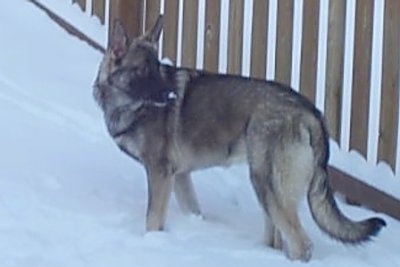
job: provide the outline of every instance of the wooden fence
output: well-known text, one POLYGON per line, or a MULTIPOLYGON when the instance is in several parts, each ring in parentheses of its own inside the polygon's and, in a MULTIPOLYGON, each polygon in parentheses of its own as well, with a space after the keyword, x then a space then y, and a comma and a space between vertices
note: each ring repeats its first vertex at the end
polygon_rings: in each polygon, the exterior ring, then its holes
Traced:
MULTIPOLYGON (((111 0, 110 5, 110 28, 115 17, 121 18, 129 30, 130 35, 137 36, 152 25, 158 14, 163 13, 165 17, 165 25, 162 46, 162 56, 187 67, 198 67, 197 57, 198 45, 202 43, 204 51, 201 66, 206 70, 218 72, 220 64, 221 6, 229 1, 227 39, 227 73, 242 74, 243 60, 243 42, 245 11, 245 0, 232 0, 228 1, 218 0, 111 0), (199 8, 201 4, 205 5, 203 41, 198 41, 199 17, 199 8), (180 5, 183 14, 180 18, 180 5)), ((383 40, 379 120, 379 129, 376 129, 377 141, 377 160, 387 162, 395 172, 396 166, 398 142, 399 99, 400 17, 400 0, 384 0, 383 40)), ((374 6, 379 0, 356 0, 355 14, 354 47, 353 69, 352 73, 349 148, 356 150, 366 157, 368 150, 371 78, 371 66, 373 38, 374 6)), ((267 64, 274 64, 276 80, 290 84, 292 71, 294 6, 296 0, 277 0, 277 7, 275 63, 267 58, 270 9, 269 0, 254 0, 252 4, 251 36, 247 34, 246 38, 251 38, 250 57, 250 77, 266 78, 267 64)), ((343 0, 329 1, 328 12, 328 28, 326 49, 324 110, 332 138, 342 145, 342 119, 343 85, 345 61, 346 15, 347 1, 343 0)), ((322 0, 303 0, 302 15, 302 28, 299 91, 315 102, 317 86, 317 69, 321 71, 318 65, 318 48, 321 7, 322 0)), ((92 13, 105 22, 106 0, 92 0, 92 13)), ((85 9, 86 0, 72 0, 85 9)))
MULTIPOLYGON (((160 56, 169 58, 175 64, 193 68, 199 68, 214 72, 223 72, 242 75, 247 66, 248 71, 247 75, 263 79, 270 78, 293 85, 295 47, 299 47, 299 62, 298 85, 299 91, 317 104, 324 111, 331 136, 343 150, 357 150, 364 158, 368 156, 371 135, 375 136, 375 157, 373 165, 380 161, 387 163, 397 176, 400 169, 398 156, 399 116, 400 30, 400 0, 357 0, 353 1, 339 0, 71 0, 84 10, 91 9, 90 13, 98 17, 102 23, 111 28, 115 18, 121 19, 131 37, 140 35, 151 27, 160 13, 164 14, 165 21, 163 35, 160 45, 160 56), (382 10, 381 17, 381 37, 377 43, 374 28, 378 19, 376 16, 379 4, 382 10), (375 101, 379 114, 371 119, 370 104, 375 101), (302 20, 295 20, 295 9, 299 7, 300 2, 302 20), (321 30, 324 26, 326 34, 325 43, 321 46, 321 30), (322 106, 317 100, 318 90, 323 88, 322 106), (318 78, 322 73, 324 77, 322 86, 318 86, 318 78), (344 80, 351 80, 348 84, 350 94, 345 94, 346 85, 344 80), (273 77, 268 77, 267 73, 271 67, 274 71, 273 77), (345 130, 345 115, 351 121, 345 130), (274 30, 276 38, 271 42, 270 35, 274 30), (378 50, 380 57, 374 61, 374 55, 378 50), (351 104, 347 111, 343 108, 347 102, 351 104), (375 76, 379 77, 378 84, 371 79, 375 76), (381 50, 374 48, 376 43, 381 44, 381 50), (325 55, 324 65, 318 58, 325 55), (322 25, 322 13, 325 17, 326 24, 322 25), (378 127, 370 129, 371 122, 378 127), (350 42, 351 50, 345 45, 350 42), (348 30, 353 23, 353 31, 348 30), (250 45, 244 45, 250 39, 250 45), (372 97, 378 95, 379 100, 372 97), (276 21, 271 22, 276 15, 276 21), (273 48, 273 53, 267 53, 273 48), (346 75, 350 72, 350 79, 346 75), (298 45, 299 35, 301 40, 298 45)), ((351 182, 342 173, 332 169, 334 188, 355 200, 400 219, 400 202, 381 193, 373 192, 357 181, 351 182)))

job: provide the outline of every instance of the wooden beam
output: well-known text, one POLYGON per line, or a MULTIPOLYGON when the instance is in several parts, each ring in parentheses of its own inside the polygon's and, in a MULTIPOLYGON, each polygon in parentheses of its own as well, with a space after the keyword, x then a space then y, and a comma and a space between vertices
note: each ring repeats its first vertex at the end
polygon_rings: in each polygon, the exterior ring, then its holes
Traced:
POLYGON ((214 72, 218 72, 219 54, 220 23, 221 0, 206 0, 205 22, 204 45, 204 69, 208 71, 214 72))
POLYGON ((278 3, 277 33, 276 48, 275 76, 275 80, 290 85, 291 83, 292 58, 293 34, 293 26, 294 4, 294 0, 279 0, 278 3))
MULTIPOLYGON (((160 13, 160 0, 145 0, 146 2, 146 7, 145 26, 145 32, 146 32, 152 28, 154 26, 157 19, 160 13)), ((167 5, 170 3, 166 3, 167 5)))
POLYGON ((261 1, 254 1, 253 6, 253 11, 252 32, 250 74, 253 77, 262 79, 266 79, 266 73, 267 63, 266 59, 268 46, 268 28, 269 6, 269 0, 265 0, 261 1))
POLYGON ((344 173, 333 167, 329 167, 330 184, 334 190, 342 194, 351 202, 359 204, 371 209, 377 212, 384 213, 400 221, 400 200, 393 197, 388 194, 370 186, 344 173))
POLYGON ((244 10, 244 0, 231 0, 229 7, 228 47, 227 69, 227 73, 232 74, 236 74, 240 75, 242 71, 242 63, 243 41, 243 32, 244 10))
POLYGON ((100 20, 100 21, 103 25, 105 22, 105 0, 93 0, 92 3, 92 12, 91 10, 92 15, 97 16, 100 20))
POLYGON ((72 3, 77 3, 80 8, 84 11, 86 10, 86 0, 72 0, 72 3))
POLYGON ((177 55, 178 31, 178 24, 179 16, 178 12, 179 8, 179 0, 168 0, 168 4, 166 5, 164 11, 164 23, 163 46, 163 57, 169 58, 176 65, 177 55))
POLYGON ((336 0, 334 1, 329 1, 328 35, 327 48, 326 74, 325 111, 325 116, 327 121, 327 125, 330 135, 336 142, 340 143, 341 133, 341 116, 342 106, 343 84, 344 52, 345 35, 346 15, 346 0, 336 0))
POLYGON ((198 13, 198 0, 192 0, 188 1, 183 1, 183 34, 182 41, 183 39, 182 48, 182 66, 192 68, 196 68, 197 40, 198 13))
POLYGON ((381 94, 380 124, 379 129, 378 160, 387 162, 395 171, 396 167, 396 153, 398 148, 397 131, 398 133, 399 101, 399 74, 400 68, 399 64, 400 56, 400 33, 399 28, 400 22, 400 18, 399 14, 400 10, 400 0, 385 0, 384 19, 383 52, 382 77, 381 94))
POLYGON ((301 57, 300 80, 300 92, 315 104, 316 89, 318 54, 318 42, 319 20, 319 12, 320 0, 308 0, 303 2, 303 23, 302 36, 301 57))
POLYGON ((129 37, 137 37, 143 34, 143 14, 144 0, 111 0, 110 3, 109 30, 110 34, 112 31, 115 19, 120 19, 126 30, 129 37))
POLYGON ((371 65, 373 16, 374 0, 356 0, 355 28, 354 52, 353 73, 352 96, 351 114, 350 149, 358 150, 362 155, 367 156, 368 136, 368 128, 369 108, 371 65))

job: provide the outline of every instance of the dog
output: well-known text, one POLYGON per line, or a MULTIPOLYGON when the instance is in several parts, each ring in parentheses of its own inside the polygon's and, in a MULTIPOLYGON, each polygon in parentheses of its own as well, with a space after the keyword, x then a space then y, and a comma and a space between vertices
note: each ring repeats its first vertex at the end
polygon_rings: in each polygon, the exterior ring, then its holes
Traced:
POLYGON ((201 214, 189 172, 213 166, 228 165, 247 160, 252 185, 266 218, 265 235, 266 242, 269 246, 283 250, 289 259, 307 261, 311 259, 312 245, 302 226, 297 213, 298 201, 306 195, 312 216, 319 228, 333 238, 347 244, 360 244, 374 237, 386 223, 382 218, 372 218, 356 222, 346 217, 337 207, 328 180, 329 137, 323 116, 311 102, 288 86, 281 83, 237 76, 211 73, 161 64, 157 52, 157 43, 163 27, 163 20, 161 15, 152 29, 141 37, 129 39, 121 23, 116 21, 107 50, 101 62, 94 86, 94 97, 103 112, 108 132, 121 150, 142 164, 146 170, 148 185, 148 202, 146 220, 146 231, 162 231, 166 218, 167 208, 171 192, 175 192, 178 203, 184 213, 201 214))

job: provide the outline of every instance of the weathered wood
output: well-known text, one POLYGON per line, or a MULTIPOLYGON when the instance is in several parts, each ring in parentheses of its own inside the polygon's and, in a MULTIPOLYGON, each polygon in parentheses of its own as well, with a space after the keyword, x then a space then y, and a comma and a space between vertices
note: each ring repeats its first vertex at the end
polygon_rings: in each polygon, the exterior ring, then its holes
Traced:
POLYGON ((205 28, 204 39, 204 69, 208 71, 214 72, 218 72, 219 49, 220 27, 220 18, 221 4, 221 0, 206 0, 205 21, 205 25, 204 30, 205 28))
POLYGON ((291 81, 292 57, 293 26, 294 0, 279 0, 278 3, 277 33, 276 48, 275 76, 276 80, 290 85, 291 81))
POLYGON ((400 54, 400 18, 399 14, 400 10, 400 0, 385 0, 384 19, 383 52, 382 77, 381 94, 380 124, 379 129, 378 160, 386 161, 395 171, 396 159, 396 153, 398 146, 397 134, 398 130, 399 94, 399 74, 400 68, 399 64, 400 54))
MULTIPOLYGON (((147 32, 149 30, 154 26, 157 19, 160 13, 160 0, 144 0, 146 1, 146 5, 145 28, 145 32, 147 32)), ((168 0, 166 4, 168 5, 168 0)))
POLYGON ((346 0, 336 0, 334 1, 329 1, 328 35, 327 48, 326 73, 325 110, 325 115, 330 136, 340 144, 341 130, 341 118, 343 87, 344 50, 345 36, 346 12, 346 0))
POLYGON ((198 15, 198 0, 191 0, 189 1, 183 1, 183 34, 182 41, 183 39, 182 48, 182 66, 192 68, 196 68, 197 41, 197 37, 198 15))
POLYGON ((82 10, 85 11, 86 9, 86 0, 72 0, 72 3, 77 3, 82 10))
POLYGON ((178 31, 178 23, 179 17, 178 13, 179 7, 179 0, 168 0, 164 8, 164 23, 163 46, 162 51, 163 57, 169 58, 176 65, 177 55, 178 31))
POLYGON ((351 118, 350 149, 358 150, 363 156, 367 156, 368 136, 369 99, 370 95, 370 77, 371 63, 372 41, 373 16, 374 0, 356 0, 355 28, 354 54, 353 73, 352 96, 351 118))
POLYGON ((242 63, 243 41, 243 31, 244 9, 244 0, 231 0, 229 7, 228 47, 227 69, 227 73, 234 74, 241 74, 242 68, 242 63))
POLYGON ((316 89, 317 71, 318 49, 318 42, 319 20, 319 12, 320 0, 308 0, 303 2, 303 22, 302 37, 301 58, 300 81, 300 92, 314 103, 315 103, 316 89))
POLYGON ((400 200, 397 199, 387 194, 360 181, 355 178, 348 175, 333 167, 329 167, 330 184, 334 190, 344 195, 350 202, 360 204, 377 212, 384 213, 396 219, 400 220, 400 200))
POLYGON ((100 21, 103 25, 105 21, 105 0, 93 0, 92 5, 92 12, 91 10, 92 15, 97 16, 100 20, 100 21))
POLYGON ((265 79, 266 73, 267 63, 266 58, 268 46, 267 40, 268 34, 268 28, 269 6, 269 0, 264 0, 260 1, 254 1, 253 6, 252 36, 251 45, 251 49, 250 76, 257 78, 265 79))
POLYGON ((119 18, 126 29, 127 33, 130 37, 135 37, 139 36, 143 34, 143 14, 144 0, 136 0, 134 1, 130 0, 112 0, 110 2, 109 31, 111 34, 113 27, 115 19, 119 18))

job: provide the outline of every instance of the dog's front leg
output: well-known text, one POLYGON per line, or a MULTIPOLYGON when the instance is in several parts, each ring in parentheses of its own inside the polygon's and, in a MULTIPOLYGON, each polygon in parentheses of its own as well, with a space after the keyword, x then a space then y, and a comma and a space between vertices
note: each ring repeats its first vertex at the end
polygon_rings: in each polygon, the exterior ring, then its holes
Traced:
POLYGON ((173 175, 169 172, 167 167, 158 165, 156 166, 146 166, 148 185, 148 202, 146 222, 146 231, 156 231, 163 230, 165 222, 168 205, 173 185, 173 175))
POLYGON ((200 215, 201 213, 197 198, 194 190, 192 181, 189 173, 182 173, 175 176, 174 190, 177 202, 181 209, 184 214, 189 214, 200 215))

